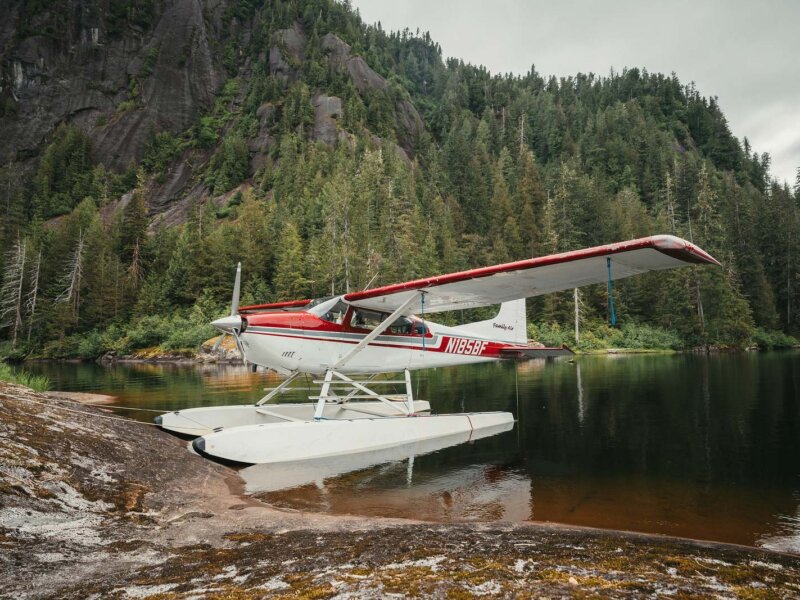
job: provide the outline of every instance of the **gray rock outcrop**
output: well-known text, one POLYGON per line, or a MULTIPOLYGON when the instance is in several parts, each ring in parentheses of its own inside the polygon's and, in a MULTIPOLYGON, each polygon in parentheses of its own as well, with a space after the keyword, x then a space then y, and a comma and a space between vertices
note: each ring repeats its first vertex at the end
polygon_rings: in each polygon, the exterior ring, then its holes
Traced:
POLYGON ((328 53, 331 66, 340 71, 346 71, 349 75, 355 86, 361 93, 371 90, 386 90, 388 86, 387 81, 370 67, 363 58, 351 56, 351 47, 331 32, 321 38, 320 42, 322 49, 328 53))
POLYGON ((293 27, 276 31, 272 37, 272 43, 269 53, 269 65, 270 73, 275 77, 285 82, 295 82, 299 77, 299 67, 304 57, 306 40, 305 36, 300 28, 299 24, 295 23, 293 27))
POLYGON ((313 103, 315 111, 314 125, 312 135, 315 140, 322 141, 330 145, 334 145, 338 139, 338 129, 336 121, 342 116, 342 102, 340 98, 333 96, 328 96, 321 94, 317 94, 313 99, 313 103))
MULTIPOLYGON (((12 112, 0 118, 0 161, 19 160, 35 155, 41 144, 60 122, 69 121, 87 132, 97 153, 108 167, 121 168, 138 159, 151 132, 165 130, 176 133, 188 127, 212 102, 225 76, 215 64, 213 47, 222 34, 221 16, 226 4, 218 0, 164 0, 155 4, 152 27, 147 31, 133 25, 112 36, 103 17, 103 9, 88 12, 78 0, 67 0, 68 12, 61 6, 37 15, 37 29, 47 30, 49 24, 66 19, 63 36, 30 36, 8 35, 6 23, 0 31, 0 59, 3 74, 0 96, 12 112)), ((17 17, 22 1, 12 1, 8 14, 17 17)))

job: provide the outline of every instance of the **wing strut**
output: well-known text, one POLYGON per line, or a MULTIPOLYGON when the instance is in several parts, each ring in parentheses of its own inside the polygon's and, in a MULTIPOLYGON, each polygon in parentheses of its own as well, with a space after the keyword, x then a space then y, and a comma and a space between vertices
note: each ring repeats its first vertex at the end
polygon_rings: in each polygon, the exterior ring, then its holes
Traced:
POLYGON ((616 321, 613 298, 612 276, 611 263, 611 258, 607 256, 608 283, 609 296, 610 314, 611 326, 616 328, 616 321))

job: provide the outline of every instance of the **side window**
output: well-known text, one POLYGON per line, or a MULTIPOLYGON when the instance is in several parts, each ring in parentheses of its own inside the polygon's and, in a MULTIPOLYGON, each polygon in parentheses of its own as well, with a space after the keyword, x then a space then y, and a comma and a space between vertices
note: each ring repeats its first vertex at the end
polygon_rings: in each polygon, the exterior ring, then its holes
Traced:
POLYGON ((351 327, 359 329, 364 329, 371 330, 376 328, 388 316, 378 312, 360 309, 354 309, 351 321, 351 327))
POLYGON ((413 325, 411 320, 407 317, 401 317, 390 325, 387 332, 391 334, 411 334, 413 329, 413 325))

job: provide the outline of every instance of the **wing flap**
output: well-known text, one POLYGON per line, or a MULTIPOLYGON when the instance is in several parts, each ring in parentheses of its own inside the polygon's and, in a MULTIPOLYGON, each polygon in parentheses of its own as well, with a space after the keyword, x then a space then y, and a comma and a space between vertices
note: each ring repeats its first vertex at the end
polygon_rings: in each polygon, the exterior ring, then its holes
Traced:
POLYGON ((651 271, 669 269, 692 264, 720 264, 716 259, 687 241, 673 236, 653 236, 624 242, 443 275, 346 294, 343 299, 356 306, 390 313, 414 294, 424 291, 424 307, 413 305, 409 311, 430 313, 485 306, 605 282, 608 278, 607 259, 611 257, 611 278, 616 280, 651 271))

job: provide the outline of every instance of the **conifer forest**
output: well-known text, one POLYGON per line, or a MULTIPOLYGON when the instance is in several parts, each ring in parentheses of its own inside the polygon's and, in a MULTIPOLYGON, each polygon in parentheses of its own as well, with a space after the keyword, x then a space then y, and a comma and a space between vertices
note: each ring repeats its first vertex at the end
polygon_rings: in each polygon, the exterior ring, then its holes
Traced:
MULTIPOLYGON (((613 286, 618 328, 610 327, 608 288, 598 285, 580 290, 581 340, 575 345, 573 291, 528 300, 529 338, 590 350, 612 347, 685 349, 701 346, 736 348, 792 345, 800 331, 800 181, 780 183, 770 173, 770 156, 732 134, 712 90, 702 90, 674 75, 635 69, 555 77, 532 68, 524 75, 503 75, 443 55, 440 46, 423 31, 392 32, 364 23, 349 3, 330 0, 231 0, 215 3, 174 2, 167 8, 158 0, 12 0, 11 18, 0 33, 0 221, 0 357, 91 357, 157 347, 165 351, 192 351, 215 333, 208 323, 228 311, 236 264, 242 261, 242 304, 326 296, 421 277, 662 233, 685 237, 720 260, 722 268, 695 267, 631 278, 613 286), (183 9, 181 20, 166 13, 183 9)), ((442 314, 451 323, 475 314, 442 314)))

